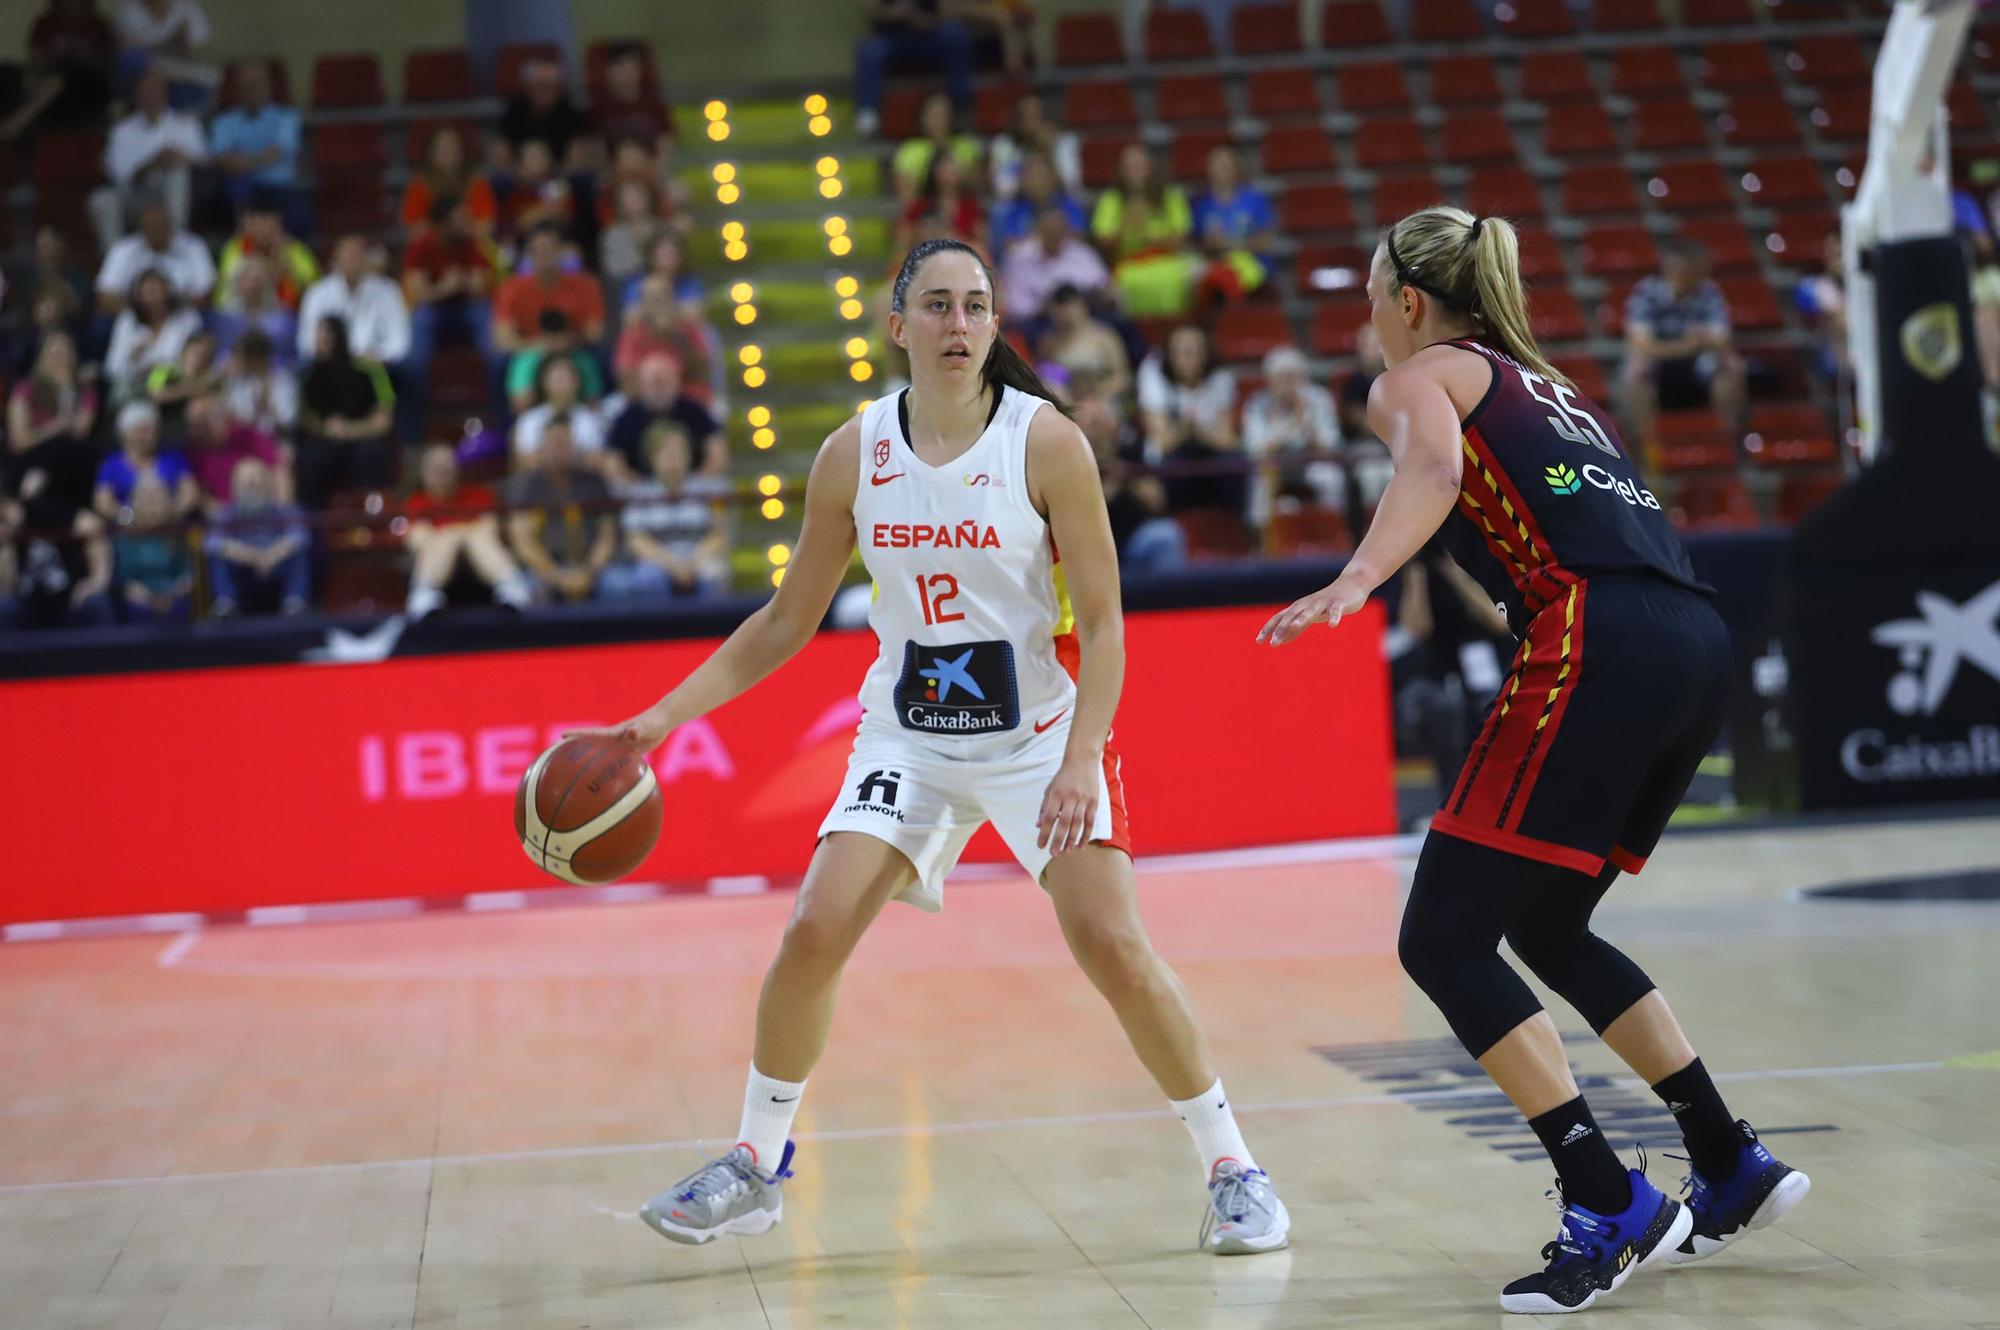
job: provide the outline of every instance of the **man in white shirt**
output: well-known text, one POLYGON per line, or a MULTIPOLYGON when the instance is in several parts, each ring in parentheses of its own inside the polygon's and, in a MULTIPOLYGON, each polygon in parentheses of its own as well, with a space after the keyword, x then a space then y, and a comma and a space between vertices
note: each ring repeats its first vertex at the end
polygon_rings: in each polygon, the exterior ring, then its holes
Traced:
POLYGON ((347 322, 351 353, 395 367, 408 357, 411 342, 409 313, 400 286, 390 278, 371 271, 368 242, 359 235, 345 235, 336 242, 328 274, 308 288, 299 310, 299 353, 302 364, 312 359, 315 333, 321 319, 338 316, 347 322))
POLYGON ((129 82, 145 71, 156 69, 194 98, 219 84, 219 70, 197 58, 210 39, 210 25, 198 0, 125 0, 116 16, 121 81, 129 82))
POLYGON ((114 315, 126 305, 132 285, 147 270, 158 270, 183 300, 197 307, 206 301, 216 281, 215 265, 203 241, 189 232, 177 229, 164 202, 156 198, 141 203, 138 231, 117 241, 107 252, 95 282, 98 307, 105 314, 114 315))
POLYGON ((193 167, 208 158, 203 127, 194 117, 170 110, 165 75, 150 69, 134 87, 134 111, 114 126, 107 141, 104 164, 111 183, 94 191, 89 204, 101 249, 109 250, 125 232, 125 220, 137 196, 154 192, 166 200, 175 228, 185 227, 188 221, 193 167))

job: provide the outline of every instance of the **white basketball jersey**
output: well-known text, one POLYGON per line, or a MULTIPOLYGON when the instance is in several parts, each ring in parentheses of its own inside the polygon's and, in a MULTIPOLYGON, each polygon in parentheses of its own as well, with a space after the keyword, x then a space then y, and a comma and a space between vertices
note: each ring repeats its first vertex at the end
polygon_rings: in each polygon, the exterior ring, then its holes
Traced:
POLYGON ((1078 655, 1069 600, 1047 523, 1030 502, 1026 476, 1027 434, 1042 399, 1007 387, 983 434, 962 456, 938 467, 917 458, 901 423, 902 392, 875 401, 862 413, 861 470, 853 509, 862 557, 875 585, 869 618, 881 647, 861 690, 862 733, 920 739, 941 752, 968 757, 1005 752, 1063 720, 1074 700, 1074 668, 1078 655))

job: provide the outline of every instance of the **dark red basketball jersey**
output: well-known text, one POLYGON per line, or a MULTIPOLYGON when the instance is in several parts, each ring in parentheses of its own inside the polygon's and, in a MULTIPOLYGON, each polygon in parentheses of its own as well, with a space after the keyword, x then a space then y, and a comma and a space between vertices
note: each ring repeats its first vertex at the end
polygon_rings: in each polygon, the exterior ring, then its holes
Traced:
POLYGON ((1462 423, 1463 472, 1457 509, 1441 533, 1452 555, 1505 609, 1518 633, 1539 611, 1561 600, 1573 584, 1596 573, 1649 575, 1704 595, 1714 592, 1697 578, 1658 498, 1645 486, 1606 412, 1570 387, 1540 376, 1500 351, 1468 338, 1447 343, 1485 357, 1492 369, 1491 387, 1462 423))

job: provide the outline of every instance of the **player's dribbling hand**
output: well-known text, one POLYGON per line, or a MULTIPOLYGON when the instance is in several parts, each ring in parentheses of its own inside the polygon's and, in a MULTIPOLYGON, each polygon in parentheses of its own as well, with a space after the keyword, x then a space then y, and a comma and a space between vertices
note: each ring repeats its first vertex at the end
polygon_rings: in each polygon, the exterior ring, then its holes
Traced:
POLYGON ((1045 793, 1037 821, 1037 845, 1055 855, 1088 843, 1095 825, 1099 793, 1098 770, 1095 765, 1066 758, 1045 793))
POLYGON ((581 729, 565 732, 564 739, 575 737, 594 737, 611 739, 641 754, 649 753, 660 745, 672 728, 672 724, 655 705, 616 726, 581 729))
POLYGON ((1257 641, 1275 646, 1282 645, 1296 638, 1313 624, 1323 622, 1330 626, 1337 625, 1343 617, 1358 610, 1367 601, 1368 591, 1349 583, 1344 576, 1326 587, 1296 601, 1286 609, 1273 616, 1258 633, 1257 641))

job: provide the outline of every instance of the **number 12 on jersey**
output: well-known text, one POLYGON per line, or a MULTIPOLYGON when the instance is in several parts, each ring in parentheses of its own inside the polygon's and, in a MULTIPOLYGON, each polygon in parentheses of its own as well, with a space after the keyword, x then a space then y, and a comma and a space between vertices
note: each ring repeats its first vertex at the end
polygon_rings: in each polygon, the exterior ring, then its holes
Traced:
POLYGON ((944 606, 959 595, 959 586, 954 575, 944 573, 927 576, 919 575, 915 579, 925 624, 931 626, 961 620, 967 616, 962 612, 945 610, 944 606))

